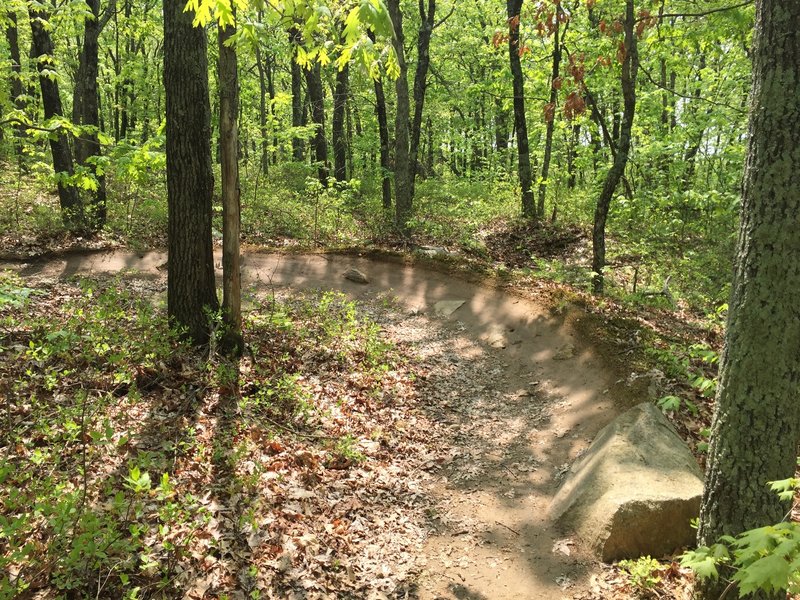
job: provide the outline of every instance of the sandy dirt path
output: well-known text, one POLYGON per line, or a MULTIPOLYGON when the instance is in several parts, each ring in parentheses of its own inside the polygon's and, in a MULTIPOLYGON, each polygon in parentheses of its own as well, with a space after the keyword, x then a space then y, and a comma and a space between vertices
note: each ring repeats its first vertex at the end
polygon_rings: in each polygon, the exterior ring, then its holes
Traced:
MULTIPOLYGON (((424 316, 448 334, 427 341, 424 320, 413 329, 399 332, 427 353, 436 353, 440 366, 421 384, 427 412, 442 426, 437 447, 447 449, 448 458, 429 472, 430 494, 438 501, 430 510, 430 535, 424 547, 418 584, 409 597, 487 599, 568 598, 585 589, 594 565, 565 534, 554 529, 546 518, 547 507, 568 464, 587 447, 597 431, 620 412, 613 399, 624 394, 625 385, 562 319, 528 300, 422 268, 350 256, 265 254, 252 253, 243 258, 243 285, 301 290, 315 288, 340 290, 356 299, 390 293, 410 320, 424 316), (357 284, 342 276, 352 266, 368 276, 369 284, 357 284)), ((140 253, 116 251, 73 255, 23 263, 0 263, 0 268, 12 268, 24 276, 66 277, 129 271, 140 276, 162 276, 167 255, 157 252, 140 253)))

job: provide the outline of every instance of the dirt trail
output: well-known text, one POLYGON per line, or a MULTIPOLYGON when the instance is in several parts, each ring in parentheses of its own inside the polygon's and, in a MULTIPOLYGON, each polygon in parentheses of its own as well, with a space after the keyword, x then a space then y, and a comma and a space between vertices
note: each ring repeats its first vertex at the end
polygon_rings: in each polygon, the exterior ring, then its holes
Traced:
MULTIPOLYGON (((247 254, 243 266, 244 285, 299 289, 318 288, 341 290, 355 299, 389 292, 414 325, 400 332, 425 352, 436 353, 442 366, 422 383, 427 409, 446 432, 438 443, 450 453, 447 461, 431 470, 428 483, 438 504, 430 510, 432 534, 426 542, 416 597, 482 599, 563 598, 585 589, 593 563, 547 522, 546 509, 567 466, 620 410, 613 400, 624 388, 596 354, 576 337, 570 327, 534 303, 425 269, 348 256, 247 254), (436 341, 428 340, 422 315, 449 333, 436 341), (352 266, 369 277, 369 284, 352 283, 341 275, 352 266)), ((128 271, 141 275, 161 276, 166 254, 115 252, 73 255, 24 264, 0 263, 0 269, 11 266, 23 276, 63 277, 128 271)))

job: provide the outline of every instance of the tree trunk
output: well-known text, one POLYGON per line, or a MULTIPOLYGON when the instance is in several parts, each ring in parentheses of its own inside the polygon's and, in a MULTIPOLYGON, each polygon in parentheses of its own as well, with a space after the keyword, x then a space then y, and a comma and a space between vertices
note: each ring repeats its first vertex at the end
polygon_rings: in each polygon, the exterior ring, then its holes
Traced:
POLYGON ((334 160, 334 176, 337 181, 342 182, 347 180, 347 157, 348 147, 345 123, 347 99, 349 94, 349 64, 336 72, 336 82, 334 90, 332 131, 334 160))
MULTIPOLYGON (((696 159, 702 144, 703 139, 705 132, 705 123, 712 110, 708 109, 701 119, 701 124, 693 137, 684 155, 683 161, 685 165, 685 170, 681 184, 681 190, 684 192, 690 190, 694 182, 696 167, 696 159)), ((701 53, 698 68, 698 76, 697 85, 693 93, 695 100, 686 111, 689 123, 694 125, 699 109, 699 104, 702 93, 702 71, 706 65, 706 57, 704 53, 701 53)))
MULTIPOLYGON (((104 24, 101 20, 100 0, 85 0, 94 18, 85 18, 83 44, 79 59, 79 64, 73 96, 73 120, 75 124, 99 128, 99 97, 98 80, 99 70, 98 39, 104 24)), ((106 185, 103 170, 97 168, 96 161, 102 154, 97 131, 82 131, 80 136, 75 139, 75 163, 91 170, 97 183, 97 189, 92 191, 87 209, 87 223, 93 231, 97 231, 105 225, 107 212, 106 203, 106 185)))
MULTIPOLYGON (((72 182, 64 181, 63 176, 70 177, 74 175, 73 158, 67 135, 62 130, 50 136, 49 140, 54 170, 58 178, 57 184, 63 225, 71 232, 78 235, 87 233, 86 222, 81 199, 78 190, 72 182)), ((46 25, 48 14, 29 5, 29 15, 32 33, 32 48, 36 60, 45 118, 50 119, 57 116, 64 116, 57 79, 50 77, 48 73, 53 54, 54 46, 46 25)))
POLYGON ((593 257, 592 266, 593 274, 592 286, 594 294, 602 294, 604 285, 603 270, 605 266, 605 226, 611 202, 617 186, 624 173, 630 151, 631 135, 636 103, 636 83, 638 68, 638 53, 636 36, 634 31, 635 23, 634 5, 633 0, 626 0, 626 16, 624 26, 624 43, 625 55, 622 66, 621 84, 624 106, 620 129, 619 138, 613 163, 607 174, 601 194, 598 199, 594 216, 593 235, 593 257))
POLYGON ((427 139, 426 150, 427 150, 425 162, 425 170, 428 177, 432 177, 434 174, 434 136, 431 116, 428 116, 426 122, 427 139))
MULTIPOLYGON (((256 43, 255 50, 255 56, 259 79, 259 111, 260 145, 261 149, 260 158, 260 167, 263 175, 267 175, 269 168, 269 135, 267 125, 267 98, 268 90, 265 61, 260 46, 256 43)), ((259 20, 261 20, 261 14, 259 14, 259 20)), ((222 72, 219 77, 222 78, 222 72)))
MULTIPOLYGON (((374 82, 374 88, 376 99, 376 113, 378 124, 380 144, 380 163, 382 186, 382 204, 384 211, 388 212, 391 208, 392 204, 390 153, 390 140, 385 95, 382 80, 377 78, 374 82)), ((375 43, 375 38, 374 33, 370 31, 368 34, 371 40, 375 43)))
MULTIPOLYGON (((742 194, 741 217, 725 345, 720 364, 720 377, 708 459, 698 538, 701 544, 715 543, 721 535, 734 536, 746 530, 781 522, 789 509, 766 484, 770 481, 789 478, 795 474, 800 421, 797 398, 800 373, 797 351, 800 346, 800 241, 795 220, 800 212, 800 118, 800 3, 777 0, 756 1, 756 22, 753 43, 753 85, 751 93, 749 135, 742 194)), ((703 599, 718 598, 726 583, 720 580, 707 582, 701 589, 703 599)))
POLYGON ((418 33, 417 48, 418 52, 413 91, 414 106, 409 157, 410 181, 410 195, 413 201, 418 164, 419 150, 424 106, 427 84, 427 74, 430 63, 430 43, 435 23, 435 16, 436 4, 435 0, 428 0, 427 12, 423 0, 419 0, 420 25, 418 33))
POLYGON ((311 109, 311 117, 316 126, 316 130, 312 145, 314 152, 313 160, 318 164, 318 178, 323 185, 327 185, 328 171, 327 141, 326 137, 325 122, 324 92, 321 77, 321 65, 317 62, 311 69, 305 71, 309 98, 311 109))
POLYGON ((520 16, 523 0, 507 0, 507 9, 509 28, 509 55, 513 86, 515 127, 517 139, 518 161, 518 173, 522 194, 522 213, 524 217, 533 220, 537 219, 532 188, 532 174, 530 161, 528 136, 525 109, 525 100, 524 79, 520 59, 520 16))
POLYGON ((220 107, 221 185, 223 212, 223 317, 225 325, 221 348, 225 355, 240 357, 244 349, 242 334, 240 257, 240 187, 238 162, 239 154, 238 123, 239 101, 238 63, 235 45, 228 45, 237 31, 234 25, 223 28, 218 26, 218 70, 220 86, 220 107))
MULTIPOLYGON (((7 16, 9 20, 5 30, 5 36, 9 48, 11 63, 10 92, 10 98, 16 110, 24 112, 27 104, 24 97, 24 90, 22 82, 21 57, 19 47, 18 34, 17 15, 15 11, 9 11, 7 16)), ((15 138, 13 143, 19 166, 24 168, 22 139, 26 136, 26 129, 24 125, 18 123, 15 127, 15 138)))
POLYGON ((219 306, 216 294, 211 231, 212 219, 212 197, 214 185, 211 150, 211 117, 208 82, 207 43, 205 29, 192 26, 192 13, 184 12, 185 0, 163 0, 164 24, 164 82, 166 102, 166 144, 168 207, 168 314, 174 323, 185 330, 191 340, 199 344, 208 342, 210 332, 207 311, 217 312, 219 306))
POLYGON ((577 150, 579 146, 580 138, 581 125, 577 123, 571 127, 571 133, 568 144, 567 155, 567 188, 572 191, 576 186, 576 168, 577 150))
MULTIPOLYGON (((537 215, 540 219, 544 218, 544 208, 548 183, 550 165, 552 153, 552 147, 555 118, 555 107, 558 92, 556 82, 559 77, 561 54, 560 25, 558 18, 556 19, 554 34, 554 46, 552 60, 551 87, 549 101, 553 108, 546 123, 546 135, 544 152, 541 175, 541 180, 539 184, 537 210, 537 215)), ((556 5, 555 9, 557 13, 560 9, 559 5, 556 5)))
MULTIPOLYGON (((300 44, 301 38, 300 30, 295 27, 289 33, 289 37, 292 48, 292 56, 290 65, 291 77, 292 103, 292 126, 296 128, 303 126, 305 122, 303 104, 302 79, 303 77, 301 68, 296 59, 297 55, 297 46, 300 44)), ((303 161, 305 152, 303 140, 296 136, 292 138, 293 159, 298 162, 303 161)))
POLYGON ((413 192, 411 182, 413 174, 410 164, 410 103, 407 73, 408 69, 405 57, 402 13, 400 6, 400 0, 388 0, 388 7, 394 27, 393 45, 397 56, 399 74, 395 82, 396 100, 394 174, 395 178, 395 223, 401 233, 405 236, 409 234, 408 223, 412 212, 413 192))

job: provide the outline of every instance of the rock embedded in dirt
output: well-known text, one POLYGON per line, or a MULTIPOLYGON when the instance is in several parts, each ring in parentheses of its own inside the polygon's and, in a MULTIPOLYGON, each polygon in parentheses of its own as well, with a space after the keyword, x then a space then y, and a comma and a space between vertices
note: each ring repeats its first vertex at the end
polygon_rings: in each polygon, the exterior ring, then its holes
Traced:
POLYGON ((352 267, 343 273, 344 278, 359 284, 368 284, 369 280, 365 274, 357 269, 352 267))
POLYGON ((434 311, 436 315, 444 317, 449 317, 465 303, 465 300, 446 300, 437 302, 434 306, 434 311))
POLYGON ((572 467, 549 507, 549 516, 565 529, 572 531, 601 559, 606 561, 650 555, 663 556, 694 542, 695 534, 689 522, 698 516, 703 486, 702 473, 690 451, 663 414, 652 403, 642 403, 626 412, 601 430, 586 452, 572 467))

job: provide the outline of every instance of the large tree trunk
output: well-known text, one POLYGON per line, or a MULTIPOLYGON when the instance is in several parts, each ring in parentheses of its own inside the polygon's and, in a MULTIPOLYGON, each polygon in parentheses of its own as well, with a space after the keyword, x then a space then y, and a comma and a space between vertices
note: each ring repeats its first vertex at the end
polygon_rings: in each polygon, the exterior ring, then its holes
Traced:
MULTIPOLYGON (((75 124, 99 128, 99 99, 98 78, 99 72, 98 39, 105 22, 101 21, 100 0, 85 0, 94 18, 85 18, 83 45, 79 58, 79 64, 73 96, 73 120, 75 124)), ((105 226, 107 212, 106 205, 106 183, 102 168, 97 169, 96 160, 102 155, 97 131, 83 131, 79 137, 75 139, 75 159, 77 164, 89 168, 97 182, 97 189, 92 191, 87 209, 87 223, 94 232, 105 226)))
POLYGON ((336 82, 334 90, 332 131, 334 160, 334 176, 336 180, 342 182, 347 180, 347 162, 348 144, 346 130, 346 109, 349 92, 349 65, 346 65, 336 73, 336 82))
POLYGON ((324 92, 321 76, 321 65, 317 62, 310 70, 306 70, 306 79, 311 110, 311 117, 316 126, 316 130, 312 145, 314 152, 313 160, 318 164, 318 178, 323 185, 327 185, 328 171, 327 138, 326 140, 325 121, 324 92))
MULTIPOLYGON (((777 523, 787 514, 789 503, 781 502, 766 483, 795 475, 800 419, 798 399, 800 371, 797 355, 800 342, 800 238, 797 234, 797 216, 800 212, 800 59, 800 3, 777 0, 756 1, 756 23, 753 44, 753 85, 750 103, 750 124, 742 196, 741 217, 725 345, 720 364, 720 377, 708 458, 698 537, 700 544, 715 543, 721 535, 734 536, 749 529, 777 523)), ((702 598, 717 600, 726 582, 711 581, 702 587, 702 598)))
POLYGON ((522 194, 522 215, 531 220, 536 220, 536 211, 532 188, 532 174, 530 161, 529 146, 525 108, 525 100, 524 79, 520 59, 520 16, 523 0, 507 0, 507 9, 509 29, 509 55, 513 86, 515 127, 517 140, 518 160, 518 173, 522 194))
MULTIPOLYGON (((32 48, 40 76, 39 77, 44 113, 46 119, 64 115, 57 80, 49 76, 48 72, 54 48, 49 32, 46 26, 48 15, 42 10, 29 5, 29 15, 32 33, 32 48)), ((65 227, 74 234, 86 234, 86 222, 80 195, 75 185, 60 178, 57 183, 62 220, 65 227)), ((74 172, 73 158, 67 135, 61 131, 51 135, 49 140, 54 170, 57 175, 73 176, 74 172)))
MULTIPOLYGON (((553 136, 555 121, 555 107, 558 91, 556 83, 559 77, 561 54, 560 21, 556 18, 554 34, 554 46, 552 60, 551 87, 549 101, 553 108, 549 113, 546 125, 546 135, 544 152, 541 175, 541 180, 539 184, 537 210, 537 215, 540 219, 544 217, 544 208, 548 183, 550 165, 552 153, 553 136)), ((561 10, 559 5, 555 5, 555 9, 557 13, 561 10)))
POLYGON ((418 33, 417 48, 418 52, 413 91, 414 106, 409 157, 410 179, 410 194, 413 202, 418 164, 419 150, 424 106, 427 84, 427 74, 430 63, 430 44, 435 22, 435 16, 436 4, 435 0, 428 0, 427 10, 425 9, 424 0, 419 0, 420 25, 418 33))
POLYGON ((394 26, 393 44, 398 59, 399 74, 395 82, 396 96, 396 101, 394 173, 395 177, 395 224, 403 235, 408 235, 408 223, 412 212, 413 192, 411 183, 412 173, 410 162, 410 100, 407 74, 408 70, 404 48, 403 19, 399 0, 388 0, 388 7, 394 26))
MULTIPOLYGON (((18 37, 17 15, 15 11, 10 11, 7 16, 8 22, 5 28, 5 36, 9 48, 11 63, 10 92, 10 98, 15 109, 24 112, 27 104, 24 97, 24 90, 22 82, 21 59, 18 37)), ((20 123, 15 126, 14 147, 19 166, 24 169, 22 140, 26 135, 26 127, 20 123)))
MULTIPOLYGON (((289 37, 292 48, 292 56, 290 64, 291 78, 292 102, 292 126, 296 128, 305 124, 303 105, 303 100, 302 81, 303 77, 301 68, 296 59, 297 55, 297 46, 300 44, 301 36, 300 30, 295 27, 289 33, 289 37)), ((296 161, 303 161, 304 157, 304 145, 302 139, 296 136, 292 138, 293 159, 296 161)))
POLYGON ((213 180, 211 148, 211 115, 209 98, 206 31, 192 26, 192 13, 184 12, 185 0, 163 0, 164 18, 164 83, 166 99, 166 147, 168 202, 168 314, 175 324, 183 328, 194 342, 200 344, 208 341, 210 331, 207 311, 217 311, 219 307, 215 286, 212 239, 211 235, 213 180))
POLYGON ((221 191, 223 210, 223 316, 225 328, 221 346, 223 353, 234 356, 240 356, 244 348, 242 336, 240 255, 240 186, 238 161, 239 150, 238 128, 239 94, 238 65, 235 45, 228 45, 237 31, 234 25, 223 28, 218 26, 218 70, 220 86, 220 105, 221 191))
POLYGON ((598 199, 594 216, 593 235, 592 287, 595 294, 602 294, 604 286, 603 270, 605 266, 605 226, 611 202, 617 186, 623 176, 628 159, 631 143, 631 135, 636 103, 636 83, 638 68, 638 52, 636 36, 634 31, 635 23, 634 5, 633 0, 626 0, 626 16, 624 24, 624 45, 625 55, 622 66, 621 84, 624 106, 620 129, 619 138, 613 163, 607 174, 602 191, 598 199))

